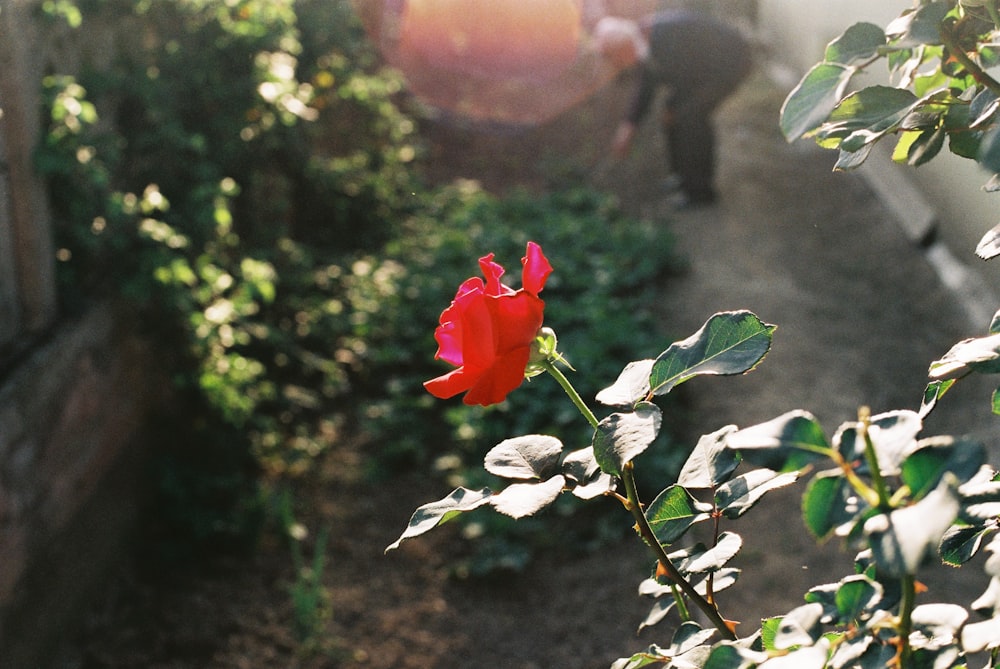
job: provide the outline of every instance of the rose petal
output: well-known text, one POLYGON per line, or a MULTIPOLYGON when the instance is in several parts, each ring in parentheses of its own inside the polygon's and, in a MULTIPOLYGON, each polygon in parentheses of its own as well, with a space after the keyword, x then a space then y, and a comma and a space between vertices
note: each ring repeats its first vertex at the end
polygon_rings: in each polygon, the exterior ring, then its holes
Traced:
POLYGON ((544 255, 540 246, 533 242, 527 242, 526 255, 522 260, 522 286, 525 291, 536 296, 543 288, 548 276, 552 273, 553 269, 544 255))
POLYGON ((524 379, 524 371, 529 359, 530 348, 524 347, 510 352, 497 358, 492 367, 482 372, 463 399, 464 404, 487 406, 503 402, 509 393, 521 385, 524 379))

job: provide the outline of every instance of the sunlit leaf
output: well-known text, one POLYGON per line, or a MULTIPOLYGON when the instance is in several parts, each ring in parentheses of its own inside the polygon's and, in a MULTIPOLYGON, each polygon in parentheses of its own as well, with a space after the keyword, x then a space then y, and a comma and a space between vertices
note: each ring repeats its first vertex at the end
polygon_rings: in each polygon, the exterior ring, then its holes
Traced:
POLYGON ((645 510, 645 515, 658 541, 663 545, 669 545, 681 537, 693 524, 708 519, 713 505, 698 502, 684 487, 673 485, 661 492, 645 510))
MULTIPOLYGON (((897 475, 904 459, 918 447, 917 437, 922 429, 922 422, 918 413, 910 410, 898 410, 875 415, 868 420, 867 435, 871 441, 883 475, 897 475)), ((866 443, 863 437, 860 423, 850 421, 839 428, 834 440, 843 458, 849 462, 865 458, 866 443)))
POLYGON ((852 93, 843 99, 830 114, 819 135, 823 137, 840 137, 845 144, 843 148, 850 151, 855 151, 865 144, 872 143, 888 132, 896 130, 918 101, 917 97, 910 91, 889 86, 871 86, 852 93))
POLYGON ((858 146, 852 147, 848 150, 848 146, 844 143, 840 143, 838 157, 834 167, 835 171, 848 171, 856 168, 863 164, 870 155, 873 147, 873 143, 860 141, 858 146))
POLYGON ((565 480, 562 475, 557 475, 545 481, 538 483, 519 483, 513 484, 496 494, 490 499, 490 503, 499 512, 516 519, 532 515, 543 509, 554 502, 564 488, 565 480))
POLYGON ((741 460, 739 453, 727 447, 726 436, 736 431, 736 426, 727 426, 715 432, 701 437, 682 468, 677 481, 679 485, 694 489, 714 487, 728 479, 729 475, 736 469, 741 460))
POLYGON ((925 389, 919 414, 920 418, 923 419, 936 407, 937 403, 955 383, 955 379, 934 381, 928 384, 925 389))
POLYGON ((613 385, 601 390, 596 397, 597 401, 608 406, 623 407, 630 407, 646 397, 650 393, 649 378, 655 360, 642 360, 629 363, 621 373, 613 385))
POLYGON ((885 33, 895 45, 901 47, 928 44, 941 44, 940 24, 949 10, 947 2, 934 1, 923 4, 916 10, 911 12, 906 12, 886 26, 885 33))
POLYGON ((976 254, 983 259, 988 260, 993 258, 1000 254, 1000 225, 998 225, 988 231, 980 240, 975 250, 976 254))
POLYGON ((751 650, 734 642, 720 642, 714 646, 702 669, 749 669, 756 666, 766 660, 768 656, 764 653, 751 650))
POLYGON ((918 167, 928 162, 932 159, 937 156, 944 144, 948 132, 942 127, 924 131, 920 133, 914 142, 912 142, 907 156, 907 163, 911 166, 918 167))
POLYGON ((655 602, 653 606, 638 627, 637 633, 642 632, 645 628, 654 626, 663 620, 676 606, 676 600, 671 597, 662 597, 655 602))
POLYGON ((671 560, 683 575, 719 571, 738 553, 742 546, 742 538, 737 534, 730 532, 722 532, 713 548, 707 548, 702 544, 696 544, 695 546, 670 555, 671 560))
POLYGON ((655 394, 660 395, 668 393, 677 385, 699 375, 732 375, 744 373, 753 369, 770 349, 772 334, 776 326, 765 324, 749 311, 720 312, 713 316, 691 337, 673 344, 656 359, 650 375, 650 386, 655 394))
POLYGON ((981 615, 986 616, 994 615, 1000 608, 1000 579, 995 576, 991 578, 986 590, 983 594, 971 603, 970 608, 981 615))
POLYGON ((788 142, 794 141, 817 129, 828 117, 841 98, 848 82, 855 72, 854 68, 835 63, 824 62, 813 66, 786 98, 780 111, 780 129, 788 142))
POLYGON ((728 447, 740 451, 743 456, 752 462, 773 469, 784 471, 798 470, 817 458, 827 456, 830 452, 831 448, 823 431, 817 420, 808 412, 797 410, 789 412, 769 421, 740 430, 727 436, 726 441, 728 447))
POLYGON ((799 473, 795 471, 780 473, 767 469, 756 469, 728 481, 720 486, 716 491, 715 498, 717 507, 726 517, 731 519, 739 517, 751 509, 766 493, 789 485, 797 480, 799 473))
POLYGON ((936 549, 945 532, 958 516, 960 505, 959 495, 953 480, 949 477, 916 504, 872 517, 865 522, 864 530, 870 544, 874 558, 881 572, 892 578, 915 574, 925 557, 936 549))
POLYGON ((930 379, 953 379, 960 378, 972 371, 984 373, 995 373, 1000 372, 1000 334, 994 334, 984 337, 966 339, 956 344, 940 359, 931 363, 929 370, 930 379))
POLYGON ((703 644, 716 634, 716 630, 711 628, 705 629, 696 623, 691 621, 686 621, 679 626, 672 639, 668 651, 675 656, 679 656, 684 654, 703 644))
POLYGON ((914 629, 921 631, 928 637, 943 640, 955 637, 968 618, 969 614, 965 608, 956 604, 940 603, 920 605, 913 609, 911 616, 914 629))
POLYGON ((402 541, 421 535, 438 526, 453 519, 462 513, 470 511, 490 503, 493 494, 489 489, 471 490, 460 486, 444 499, 426 504, 418 508, 411 517, 407 527, 397 540, 386 548, 386 552, 399 547, 402 541))
POLYGON ((484 464, 485 470, 497 476, 511 479, 544 479, 558 466, 563 447, 559 439, 545 435, 526 435, 505 440, 496 445, 486 454, 484 464))
POLYGON ((989 620, 967 624, 962 628, 961 637, 962 648, 967 652, 973 653, 1000 647, 1000 617, 994 617, 989 620))
POLYGON ((851 26, 842 34, 828 45, 825 51, 824 60, 828 62, 849 65, 854 61, 868 59, 876 55, 879 49, 885 45, 886 37, 881 27, 871 23, 860 22, 851 26))
POLYGON ((865 611, 882 597, 883 590, 881 585, 864 575, 853 575, 842 580, 837 589, 834 601, 841 620, 851 622, 858 620, 865 611))
POLYGON ((977 526, 958 526, 954 525, 946 531, 939 545, 939 554, 945 563, 952 566, 960 566, 975 556, 981 548, 984 538, 990 533, 996 531, 995 528, 985 528, 977 526))
POLYGON ((593 448, 595 457, 604 472, 616 476, 621 476, 624 465, 645 451, 654 441, 660 428, 662 417, 660 409, 652 403, 639 403, 634 412, 613 414, 600 422, 594 436, 593 448))
POLYGON ((943 476, 950 471, 960 483, 968 480, 978 471, 985 459, 985 452, 981 444, 968 440, 958 440, 952 437, 938 437, 921 441, 920 447, 906 458, 901 467, 901 480, 910 488, 912 499, 919 499, 937 487, 943 476))
POLYGON ((782 617, 775 634, 774 647, 779 650, 789 649, 798 646, 812 646, 820 636, 822 627, 821 622, 823 614, 823 607, 816 603, 808 603, 797 607, 782 617))
POLYGON ((788 654, 771 659, 765 665, 767 669, 823 669, 826 665, 827 658, 829 651, 829 645, 824 638, 817 644, 797 649, 788 654))
POLYGON ((991 123, 995 114, 1000 106, 1000 97, 994 92, 988 88, 984 88, 978 91, 969 106, 969 120, 967 125, 974 128, 981 125, 991 123))
POLYGON ((563 473, 568 479, 576 484, 571 490, 572 494, 581 499, 587 500, 604 494, 613 489, 614 481, 612 477, 601 470, 593 454, 593 446, 568 453, 563 462, 563 473))
POLYGON ((621 658, 617 660, 612 664, 610 669, 638 669, 656 664, 662 666, 665 662, 669 662, 670 656, 666 654, 665 650, 655 645, 651 645, 644 651, 633 655, 627 658, 621 658))

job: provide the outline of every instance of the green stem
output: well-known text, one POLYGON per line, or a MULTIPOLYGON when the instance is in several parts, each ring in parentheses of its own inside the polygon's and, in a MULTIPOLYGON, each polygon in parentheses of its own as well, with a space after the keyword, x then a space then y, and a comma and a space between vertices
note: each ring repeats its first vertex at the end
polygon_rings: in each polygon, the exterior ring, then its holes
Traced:
POLYGON ((736 635, 719 613, 718 609, 697 591, 673 565, 649 524, 644 514, 639 500, 633 473, 634 464, 629 461, 623 468, 622 478, 629 503, 628 508, 636 522, 637 531, 654 552, 660 564, 670 580, 677 585, 680 589, 704 614, 725 639, 733 641, 737 639, 736 635))
MULTIPOLYGON (((674 583, 688 598, 696 604, 726 639, 734 641, 738 638, 722 617, 715 606, 696 591, 672 563, 648 523, 640 502, 633 474, 633 462, 628 462, 623 468, 622 478, 626 491, 624 505, 629 510, 636 522, 636 527, 641 537, 653 550, 671 582, 673 587, 674 583)), ((598 429, 599 421, 566 377, 550 359, 540 363, 543 369, 555 379, 594 429, 598 429)), ((689 614, 680 597, 676 597, 682 617, 689 614)))
POLYGON ((1000 95, 1000 83, 987 74, 962 48, 956 38, 952 29, 952 22, 943 22, 941 26, 940 33, 943 45, 948 49, 948 53, 960 63, 976 81, 990 90, 995 94, 1000 95))
POLYGON ((862 407, 859 411, 859 420, 861 428, 861 436, 864 440, 865 450, 865 458, 870 470, 873 485, 878 497, 878 506, 883 510, 889 510, 891 506, 889 491, 881 472, 878 460, 870 434, 870 410, 866 407, 862 407))
POLYGON ((908 574, 902 578, 902 588, 900 610, 899 634, 900 640, 900 667, 911 667, 911 649, 909 638, 912 631, 912 613, 915 605, 916 595, 916 580, 914 575, 908 574))
POLYGON ((556 380, 586 419, 595 430, 598 428, 599 422, 595 415, 586 404, 564 374, 556 366, 551 360, 546 360, 540 363, 543 368, 547 372, 556 380))

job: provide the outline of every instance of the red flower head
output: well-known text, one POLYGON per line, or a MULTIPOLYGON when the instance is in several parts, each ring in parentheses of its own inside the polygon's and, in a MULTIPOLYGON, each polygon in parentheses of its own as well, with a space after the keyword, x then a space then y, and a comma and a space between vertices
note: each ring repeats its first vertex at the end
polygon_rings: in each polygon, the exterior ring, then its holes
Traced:
POLYGON ((537 244, 529 242, 522 263, 522 288, 516 291, 500 282, 505 269, 493 261, 493 253, 479 259, 479 263, 486 280, 474 277, 461 284, 451 305, 442 312, 435 334, 439 347, 435 357, 447 361, 458 368, 444 375, 428 381, 424 385, 432 395, 445 399, 468 390, 463 400, 465 404, 485 406, 501 402, 523 381, 532 346, 543 319, 544 303, 538 296, 553 269, 537 244))

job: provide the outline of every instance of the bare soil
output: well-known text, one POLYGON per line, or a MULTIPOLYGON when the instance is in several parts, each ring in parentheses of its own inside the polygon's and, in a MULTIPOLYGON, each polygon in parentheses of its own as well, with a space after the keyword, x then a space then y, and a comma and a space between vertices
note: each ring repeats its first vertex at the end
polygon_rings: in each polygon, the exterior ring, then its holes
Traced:
MULTIPOLYGON (((682 389, 688 413, 674 429, 689 441, 731 422, 744 427, 799 407, 814 411, 830 433, 865 403, 876 411, 918 407, 928 364, 961 338, 983 332, 987 324, 969 324, 925 260, 858 177, 830 172, 836 156, 806 144, 786 145, 776 128, 783 92, 758 73, 719 114, 721 204, 708 209, 674 213, 666 202, 659 136, 654 128, 643 128, 636 153, 618 165, 607 161, 605 151, 622 106, 626 82, 618 82, 584 105, 542 127, 497 135, 443 124, 434 128, 433 178, 473 177, 498 190, 518 181, 538 187, 546 170, 561 162, 594 186, 616 192, 625 206, 674 235, 689 261, 689 272, 665 286, 663 315, 665 336, 679 338, 693 332, 715 311, 747 307, 778 327, 774 349, 760 368, 742 378, 693 380, 682 389)), ((312 501, 309 527, 331 526, 324 584, 330 596, 323 643, 311 653, 297 652, 288 589, 294 575, 285 547, 267 546, 250 558, 226 558, 184 573, 150 574, 140 568, 125 572, 96 607, 66 666, 120 668, 340 667, 345 669, 603 667, 650 644, 669 642, 669 625, 635 633, 650 604, 635 594, 651 560, 633 538, 583 555, 558 550, 541 556, 526 571, 485 580, 454 578, 444 556, 455 540, 454 528, 444 527, 385 556, 382 551, 402 531, 413 508, 449 492, 417 471, 388 485, 372 486, 363 479, 361 458, 348 442, 330 458, 324 483, 298 493, 312 501)), ((739 584, 721 597, 724 611, 751 632, 760 617, 782 613, 801 602, 806 588, 850 574, 852 555, 834 542, 817 548, 798 520, 797 488, 764 504, 735 528, 747 541, 736 563, 745 570, 739 584)), ((989 419, 989 389, 971 383, 956 389, 928 427, 930 432, 972 431, 985 437, 997 428, 989 419)), ((931 585, 927 601, 978 596, 987 583, 979 570, 948 572, 945 583, 931 585)))

